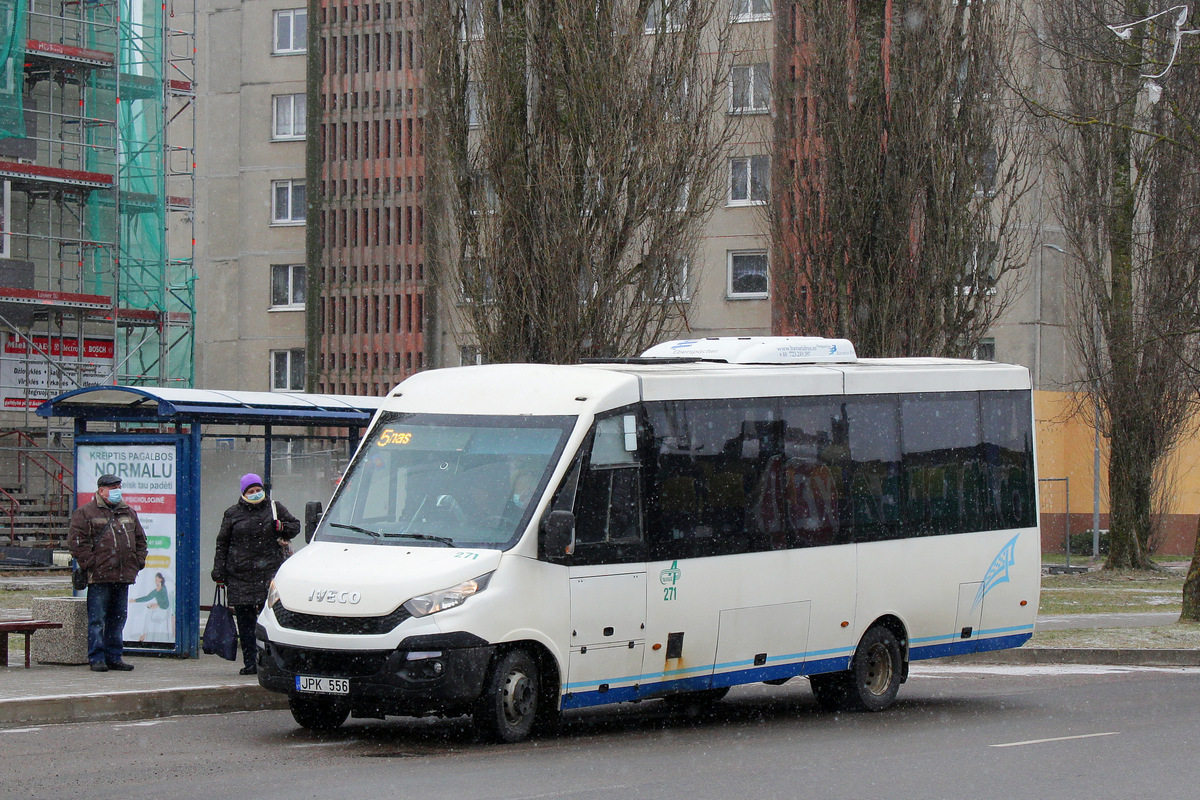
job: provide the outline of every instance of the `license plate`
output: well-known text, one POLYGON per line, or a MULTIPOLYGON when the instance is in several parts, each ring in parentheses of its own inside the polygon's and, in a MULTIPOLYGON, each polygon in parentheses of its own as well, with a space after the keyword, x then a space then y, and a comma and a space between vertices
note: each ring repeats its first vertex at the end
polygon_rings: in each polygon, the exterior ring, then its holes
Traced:
POLYGON ((295 684, 297 692, 345 695, 349 694, 349 680, 345 678, 337 678, 310 676, 295 676, 295 684))

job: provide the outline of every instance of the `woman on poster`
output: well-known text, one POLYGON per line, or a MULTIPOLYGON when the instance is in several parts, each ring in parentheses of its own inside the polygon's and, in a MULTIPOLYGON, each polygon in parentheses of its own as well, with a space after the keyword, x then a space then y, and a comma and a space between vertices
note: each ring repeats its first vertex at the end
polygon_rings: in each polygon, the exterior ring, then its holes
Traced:
POLYGON ((134 598, 132 602, 139 603, 147 602, 144 618, 143 629, 138 641, 145 642, 148 638, 152 641, 171 641, 173 637, 170 633, 170 596, 166 586, 166 578, 162 572, 157 572, 154 579, 155 583, 155 588, 143 597, 134 598))

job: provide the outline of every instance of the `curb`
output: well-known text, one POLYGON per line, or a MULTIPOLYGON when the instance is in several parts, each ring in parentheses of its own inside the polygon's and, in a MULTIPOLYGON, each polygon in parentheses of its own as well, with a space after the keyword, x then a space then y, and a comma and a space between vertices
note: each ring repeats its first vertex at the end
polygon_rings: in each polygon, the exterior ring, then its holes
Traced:
POLYGON ((81 722, 143 720, 169 716, 226 713, 251 710, 287 709, 287 697, 254 685, 239 686, 208 686, 146 690, 100 694, 68 695, 0 700, 0 728, 81 722))
POLYGON ((1200 666, 1200 650, 1186 649, 1117 649, 1095 648, 1038 648, 1034 647, 1005 650, 945 658, 942 663, 1008 664, 1062 665, 1145 666, 1188 667, 1200 666))

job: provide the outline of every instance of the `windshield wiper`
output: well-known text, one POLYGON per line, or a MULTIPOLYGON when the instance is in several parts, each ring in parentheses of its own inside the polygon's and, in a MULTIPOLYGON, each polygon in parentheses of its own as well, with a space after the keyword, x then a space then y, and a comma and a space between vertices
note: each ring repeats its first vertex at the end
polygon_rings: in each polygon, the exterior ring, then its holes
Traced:
POLYGON ((457 546, 452 538, 446 537, 423 534, 404 532, 396 533, 383 533, 382 536, 386 538, 407 538, 426 541, 433 541, 441 543, 451 547, 457 546))
POLYGON ((354 530, 355 531, 367 534, 375 538, 380 538, 382 534, 376 531, 351 524, 334 523, 330 523, 331 527, 354 530))
POLYGON ((427 541, 435 541, 450 547, 457 546, 452 538, 407 532, 389 533, 383 533, 351 524, 335 523, 330 523, 331 527, 348 529, 367 534, 375 538, 406 538, 427 541))

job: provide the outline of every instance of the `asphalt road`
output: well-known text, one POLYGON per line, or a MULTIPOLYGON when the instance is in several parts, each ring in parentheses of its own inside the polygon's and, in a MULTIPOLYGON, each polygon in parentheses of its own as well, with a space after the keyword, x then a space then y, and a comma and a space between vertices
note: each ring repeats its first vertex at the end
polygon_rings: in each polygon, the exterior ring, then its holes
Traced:
POLYGON ((803 678, 782 686, 737 688, 713 710, 691 717, 652 702, 568 716, 561 735, 514 746, 478 745, 464 721, 424 720, 352 721, 334 734, 316 735, 297 729, 286 711, 264 711, 122 723, 86 723, 0 730, 0 798, 218 798, 222 800, 405 798, 544 799, 683 798, 687 800, 762 798, 929 800, 936 798, 1089 798, 1191 798, 1200 784, 1200 761, 1195 754, 1196 719, 1200 719, 1200 668, 1179 668, 916 666, 894 709, 878 715, 837 715, 819 711, 803 678))

